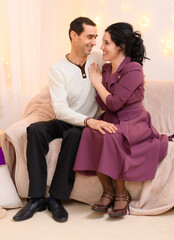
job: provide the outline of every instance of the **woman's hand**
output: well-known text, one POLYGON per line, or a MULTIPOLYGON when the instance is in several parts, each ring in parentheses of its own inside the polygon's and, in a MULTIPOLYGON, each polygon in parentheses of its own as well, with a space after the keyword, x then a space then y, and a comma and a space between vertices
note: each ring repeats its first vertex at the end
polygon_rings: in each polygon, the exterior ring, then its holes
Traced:
POLYGON ((88 68, 90 79, 92 84, 95 88, 103 102, 106 104, 106 99, 109 94, 110 94, 106 89, 102 83, 102 73, 100 71, 99 65, 94 63, 90 65, 90 68, 88 68))
POLYGON ((101 84, 102 82, 102 73, 100 72, 100 68, 98 64, 93 63, 93 65, 92 63, 88 69, 90 78, 90 79, 94 87, 96 88, 97 84, 101 84))
POLYGON ((86 123, 88 127, 93 128, 91 129, 98 130, 101 134, 105 134, 105 132, 103 130, 107 131, 109 133, 116 133, 117 129, 114 124, 106 122, 107 121, 98 120, 91 118, 89 118, 86 123))

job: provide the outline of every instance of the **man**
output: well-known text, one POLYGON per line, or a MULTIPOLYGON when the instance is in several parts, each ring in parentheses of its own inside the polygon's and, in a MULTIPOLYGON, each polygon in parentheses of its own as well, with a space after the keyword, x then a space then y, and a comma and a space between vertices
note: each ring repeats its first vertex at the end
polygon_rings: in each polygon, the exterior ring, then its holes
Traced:
MULTIPOLYGON (((50 82, 49 86, 53 107, 56 115, 56 119, 46 122, 40 122, 32 124, 27 128, 27 164, 29 176, 29 200, 25 206, 12 218, 16 221, 22 221, 30 218, 38 211, 44 211, 48 205, 48 210, 52 213, 53 219, 58 222, 65 222, 68 218, 68 214, 60 201, 68 201, 73 186, 75 175, 73 171, 73 167, 82 131, 90 117, 96 117, 98 110, 98 106, 95 100, 95 91, 89 79, 88 69, 93 62, 100 63, 100 55, 90 54, 93 48, 96 44, 97 31, 96 24, 88 18, 80 17, 71 22, 69 32, 71 43, 71 51, 61 60, 52 66, 49 72, 50 78, 50 82), (49 142, 56 138, 62 138, 62 144, 56 168, 49 191, 50 195, 47 202, 45 200, 47 173, 47 169, 45 156, 49 149, 49 142)), ((101 130, 106 128, 95 119, 90 119, 90 125, 94 128, 101 130)))

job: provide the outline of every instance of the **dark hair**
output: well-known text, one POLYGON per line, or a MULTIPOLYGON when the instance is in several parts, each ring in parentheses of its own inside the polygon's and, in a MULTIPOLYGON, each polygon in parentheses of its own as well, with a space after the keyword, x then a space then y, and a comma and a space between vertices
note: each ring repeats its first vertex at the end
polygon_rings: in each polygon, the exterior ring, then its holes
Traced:
POLYGON ((69 34, 70 39, 71 41, 70 32, 73 31, 77 33, 77 35, 80 35, 84 30, 83 24, 94 26, 96 26, 96 24, 90 19, 86 17, 79 17, 75 19, 70 23, 69 34))
POLYGON ((146 57, 146 52, 145 47, 143 43, 143 39, 141 37, 141 33, 137 31, 133 31, 133 28, 131 24, 123 22, 119 22, 114 24, 113 24, 106 28, 105 32, 109 32, 112 40, 117 46, 119 46, 126 56, 129 56, 131 59, 131 61, 135 61, 143 65, 143 61, 146 59, 150 59, 146 57))

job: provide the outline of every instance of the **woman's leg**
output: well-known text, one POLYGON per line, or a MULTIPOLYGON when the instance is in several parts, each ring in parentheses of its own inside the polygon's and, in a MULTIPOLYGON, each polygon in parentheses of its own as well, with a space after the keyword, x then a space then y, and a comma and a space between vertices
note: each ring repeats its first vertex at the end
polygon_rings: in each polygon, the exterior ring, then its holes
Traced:
POLYGON ((114 198, 114 190, 112 180, 111 178, 101 173, 97 172, 97 174, 102 185, 103 189, 103 193, 98 203, 97 203, 92 206, 92 210, 99 212, 103 212, 103 213, 107 212, 108 208, 112 206, 114 198))
MULTIPOLYGON (((101 183, 103 188, 103 192, 106 193, 107 193, 114 197, 114 191, 112 179, 108 176, 101 173, 97 172, 98 177, 101 183)), ((106 205, 111 202, 111 199, 106 197, 101 197, 100 202, 99 200, 99 204, 106 205)))
MULTIPOLYGON (((125 186, 125 181, 123 180, 114 180, 115 187, 116 191, 115 197, 119 197, 118 196, 122 197, 126 197, 128 194, 127 190, 125 186)), ((115 201, 114 206, 114 210, 119 209, 125 208, 127 204, 127 201, 122 201, 122 200, 120 201, 115 201)))
POLYGON ((126 215, 129 210, 129 204, 130 198, 129 194, 126 189, 125 185, 125 181, 121 180, 114 180, 116 191, 115 197, 114 206, 113 210, 109 212, 109 217, 115 218, 116 217, 120 217, 126 215))

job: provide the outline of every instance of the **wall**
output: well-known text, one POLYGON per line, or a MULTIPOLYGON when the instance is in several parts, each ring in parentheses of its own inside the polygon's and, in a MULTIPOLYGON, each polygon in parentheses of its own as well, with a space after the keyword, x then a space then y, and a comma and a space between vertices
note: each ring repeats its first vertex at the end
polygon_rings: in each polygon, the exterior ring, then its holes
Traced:
POLYGON ((101 43, 101 37, 105 28, 109 25, 115 22, 119 21, 123 21, 131 23, 134 27, 134 30, 140 30, 142 33, 144 41, 146 48, 147 55, 152 61, 146 61, 144 65, 144 71, 147 79, 174 80, 174 72, 173 68, 174 64, 174 0, 130 0, 87 0, 83 0, 83 13, 91 18, 95 20, 99 23, 98 27, 99 33, 98 45, 102 44, 101 43))
MULTIPOLYGON (((48 59, 48 66, 62 57, 65 53, 69 52, 69 47, 70 47, 68 35, 69 23, 75 18, 79 16, 86 16, 92 19, 98 23, 98 34, 97 45, 94 50, 100 51, 101 40, 105 28, 112 23, 119 21, 123 21, 131 23, 134 27, 134 30, 139 30, 142 34, 146 48, 147 56, 152 60, 144 62, 144 71, 147 79, 162 80, 174 80, 174 25, 174 0, 106 0, 51 0, 46 2, 47 6, 45 10, 45 24, 49 24, 52 29, 55 33, 55 48, 54 57, 48 59), (51 19, 49 17, 51 13, 55 17, 51 19), (51 24, 49 20, 55 21, 51 24), (47 22, 47 17, 48 17, 49 22, 47 22)), ((47 75, 47 67, 43 70, 47 75)), ((46 43, 48 40, 48 36, 46 36, 46 43)))
POLYGON ((0 129, 5 128, 14 122, 20 119, 28 101, 46 85, 48 84, 48 72, 49 66, 64 56, 70 49, 70 43, 68 33, 69 25, 72 20, 79 16, 86 16, 94 20, 98 25, 98 34, 97 45, 94 50, 100 51, 100 47, 103 33, 105 28, 109 25, 115 22, 122 21, 129 22, 134 26, 134 30, 141 30, 146 48, 147 55, 152 61, 146 61, 144 65, 144 71, 146 79, 159 80, 174 80, 174 0, 91 0, 0 0, 0 129), (2 67, 5 73, 3 75, 2 67))

